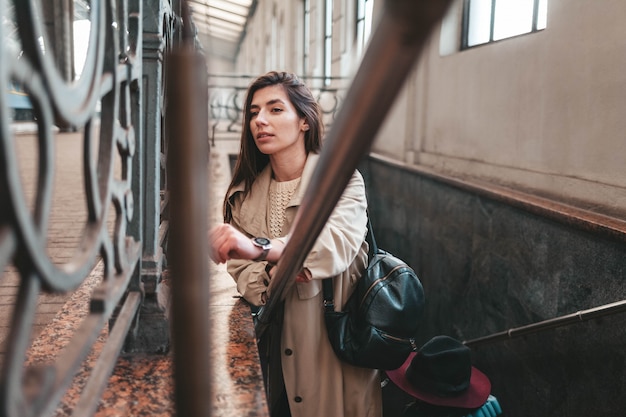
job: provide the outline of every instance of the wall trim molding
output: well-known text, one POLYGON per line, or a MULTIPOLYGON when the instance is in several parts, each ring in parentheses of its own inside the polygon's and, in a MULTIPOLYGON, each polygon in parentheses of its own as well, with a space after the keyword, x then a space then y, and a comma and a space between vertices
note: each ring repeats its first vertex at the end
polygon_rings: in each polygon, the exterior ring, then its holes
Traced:
POLYGON ((537 215, 551 219, 566 225, 622 242, 626 242, 626 221, 610 215, 595 212, 552 198, 536 195, 526 191, 510 188, 473 178, 465 178, 441 173, 424 166, 409 164, 374 152, 369 154, 369 158, 375 161, 420 175, 456 188, 516 207, 537 215))

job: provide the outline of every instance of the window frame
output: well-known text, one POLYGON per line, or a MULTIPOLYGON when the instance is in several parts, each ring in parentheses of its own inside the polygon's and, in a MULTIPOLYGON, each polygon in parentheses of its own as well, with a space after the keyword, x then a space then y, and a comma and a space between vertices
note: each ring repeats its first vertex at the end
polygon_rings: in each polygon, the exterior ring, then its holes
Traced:
POLYGON ((303 51, 302 56, 303 74, 307 75, 309 73, 310 51, 310 37, 311 29, 310 31, 311 19, 311 0, 304 0, 303 3, 303 51))
POLYGON ((324 18, 323 57, 323 67, 324 85, 326 86, 330 85, 332 77, 332 46, 333 38, 332 40, 333 32, 333 12, 334 0, 324 0, 324 18))
MULTIPOLYGON (((497 0, 491 0, 489 38, 487 41, 479 43, 473 45, 469 45, 470 13, 470 9, 472 0, 464 0, 463 3, 462 22, 461 39, 461 50, 465 50, 486 45, 508 39, 541 31, 545 29, 545 27, 538 28, 539 14, 539 8, 542 0, 538 0, 533 0, 533 7, 531 29, 530 31, 517 34, 498 39, 494 39, 496 7, 497 0)), ((544 0, 546 3, 547 8, 547 0, 544 0)))
POLYGON ((355 5, 355 31, 357 50, 357 56, 361 56, 371 35, 373 23, 372 25, 373 18, 372 14, 374 5, 374 0, 356 0, 355 5))

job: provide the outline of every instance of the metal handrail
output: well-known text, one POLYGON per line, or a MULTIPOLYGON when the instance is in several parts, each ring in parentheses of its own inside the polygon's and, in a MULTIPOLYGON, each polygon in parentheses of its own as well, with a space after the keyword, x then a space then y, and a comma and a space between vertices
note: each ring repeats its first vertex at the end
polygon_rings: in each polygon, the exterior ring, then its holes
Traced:
POLYGON ((299 209, 290 238, 278 263, 276 273, 268 288, 268 301, 259 311, 256 322, 257 337, 261 337, 267 328, 278 305, 295 281, 295 277, 363 156, 367 153, 390 108, 413 67, 433 28, 442 18, 451 2, 447 0, 430 1, 398 0, 388 0, 384 4, 380 20, 373 34, 360 66, 347 93, 346 98, 328 135, 318 163, 299 209))
POLYGON ((626 312, 626 300, 616 302, 593 308, 531 324, 515 328, 474 339, 462 342, 469 347, 475 347, 516 338, 546 330, 586 321, 610 315, 626 312))
MULTIPOLYGON (((171 330, 173 347, 176 414, 182 417, 211 415, 212 400, 211 391, 211 367, 205 356, 210 342, 210 322, 206 311, 209 300, 209 272, 206 257, 208 246, 205 232, 207 228, 207 197, 204 179, 207 175, 209 150, 206 138, 206 127, 208 123, 208 98, 206 94, 206 63, 193 45, 193 36, 188 25, 183 27, 183 42, 168 54, 169 66, 167 70, 167 96, 170 103, 168 114, 170 121, 170 138, 172 145, 169 149, 167 170, 170 181, 170 223, 168 251, 169 267, 173 278, 171 299, 172 319, 171 330)), ((189 20, 189 10, 186 2, 181 2, 183 20, 189 20)))

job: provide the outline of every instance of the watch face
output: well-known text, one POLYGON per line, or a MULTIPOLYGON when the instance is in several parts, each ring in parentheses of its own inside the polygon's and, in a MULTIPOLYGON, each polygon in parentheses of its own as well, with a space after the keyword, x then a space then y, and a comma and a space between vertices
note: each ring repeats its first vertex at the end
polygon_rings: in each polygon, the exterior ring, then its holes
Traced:
POLYGON ((269 245, 271 243, 269 239, 261 237, 255 237, 254 240, 258 245, 263 246, 269 245))

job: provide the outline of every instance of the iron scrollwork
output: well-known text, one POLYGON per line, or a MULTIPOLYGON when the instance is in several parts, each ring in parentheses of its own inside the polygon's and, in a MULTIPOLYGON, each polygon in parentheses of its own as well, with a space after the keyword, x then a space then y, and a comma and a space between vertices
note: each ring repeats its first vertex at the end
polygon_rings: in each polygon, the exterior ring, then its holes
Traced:
POLYGON ((11 261, 19 274, 19 291, 13 313, 0 382, 0 416, 25 417, 50 414, 70 384, 75 373, 127 289, 141 253, 141 243, 127 233, 127 225, 133 218, 133 195, 131 180, 139 113, 133 110, 134 99, 139 93, 142 67, 141 58, 141 4, 139 0, 91 0, 89 46, 80 78, 68 81, 58 70, 43 22, 40 0, 0 0, 0 11, 13 10, 21 52, 19 59, 7 45, 8 34, 4 23, 0 28, 0 173, 0 266, 4 270, 11 261), (83 177, 86 199, 87 217, 75 220, 84 223, 81 241, 70 260, 61 264, 52 261, 46 250, 53 180, 55 171, 54 158, 55 124, 83 131, 83 177), (38 296, 42 292, 64 293, 77 289, 101 259, 104 266, 101 282, 92 295, 90 312, 66 349, 53 364, 43 369, 24 365, 38 296), (28 206, 16 163, 15 135, 11 131, 11 112, 4 93, 12 82, 22 86, 32 104, 37 127, 38 169, 33 210, 28 206), (121 167, 121 175, 113 175, 116 161, 121 167), (114 219, 112 226, 106 224, 109 217, 114 219))
MULTIPOLYGON (((209 87, 209 106, 211 129, 211 140, 214 144, 215 136, 241 133, 241 122, 243 118, 243 105, 248 84, 252 82, 255 77, 250 75, 224 75, 214 74, 209 76, 213 82, 209 87)), ((309 85, 320 106, 325 127, 329 130, 342 103, 342 98, 345 93, 346 87, 341 84, 348 84, 348 79, 339 78, 334 80, 339 87, 316 86, 323 79, 312 77, 302 77, 303 81, 309 85)))

